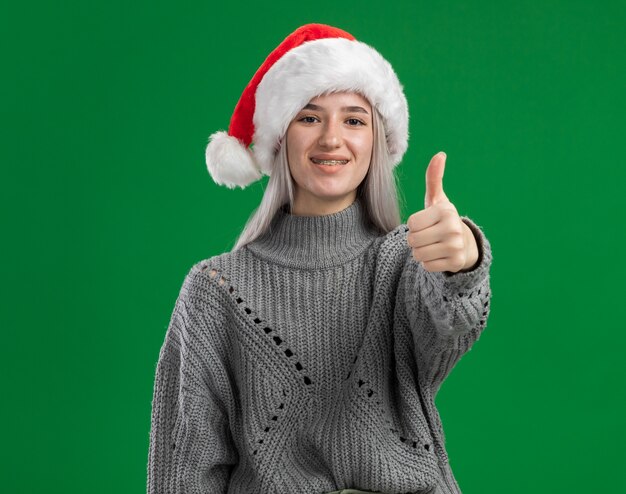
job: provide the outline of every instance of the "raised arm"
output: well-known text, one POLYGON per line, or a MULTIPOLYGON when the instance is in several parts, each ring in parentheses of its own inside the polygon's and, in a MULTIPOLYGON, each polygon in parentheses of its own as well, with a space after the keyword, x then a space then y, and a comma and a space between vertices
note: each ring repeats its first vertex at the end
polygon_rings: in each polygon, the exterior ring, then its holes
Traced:
POLYGON ((410 253, 407 257, 401 280, 401 292, 406 312, 414 337, 415 345, 418 356, 418 365, 423 376, 436 393, 441 384, 464 353, 468 351, 484 329, 489 315, 491 294, 489 273, 492 260, 491 246, 481 229, 465 215, 462 220, 471 230, 476 241, 478 252, 478 258, 473 268, 466 272, 429 272, 410 253))
POLYGON ((483 233, 469 218, 459 216, 456 208, 448 198, 443 189, 443 179, 447 154, 440 152, 432 158, 426 171, 426 189, 423 209, 411 215, 407 220, 406 242, 411 250, 404 267, 399 295, 403 302, 400 306, 409 320, 413 333, 420 376, 436 391, 459 359, 478 338, 486 323, 490 301, 489 272, 492 257, 490 245, 483 233))

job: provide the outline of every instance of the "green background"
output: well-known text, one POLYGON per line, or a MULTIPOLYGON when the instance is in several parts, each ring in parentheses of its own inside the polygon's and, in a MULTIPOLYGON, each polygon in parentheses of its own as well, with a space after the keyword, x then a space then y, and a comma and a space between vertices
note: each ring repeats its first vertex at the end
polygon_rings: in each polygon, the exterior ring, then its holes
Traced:
POLYGON ((397 171, 403 195, 402 218, 423 208, 424 174, 430 158, 441 149, 447 152, 444 191, 460 212, 481 225, 493 247, 491 314, 481 340, 465 355, 441 389, 437 402, 444 424, 451 464, 464 494, 599 492, 626 492, 624 320, 624 187, 625 39, 626 3, 569 1, 465 2, 221 2, 118 2, 4 3, 0 11, 2 122, 2 298, 0 491, 10 493, 100 493, 145 491, 153 380, 158 354, 183 277, 193 263, 228 250, 262 195, 268 177, 241 191, 214 185, 203 161, 208 135, 226 128, 239 95, 265 57, 285 36, 304 23, 321 22, 339 26, 380 51, 391 62, 406 90, 411 116, 409 150, 397 171))

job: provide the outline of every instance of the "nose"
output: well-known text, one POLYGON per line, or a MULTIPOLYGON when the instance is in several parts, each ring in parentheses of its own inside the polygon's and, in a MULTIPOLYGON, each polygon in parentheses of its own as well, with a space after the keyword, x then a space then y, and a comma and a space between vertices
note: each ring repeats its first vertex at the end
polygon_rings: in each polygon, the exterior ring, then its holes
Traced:
POLYGON ((320 147, 327 148, 336 148, 341 147, 342 143, 342 139, 341 130, 339 124, 332 121, 328 121, 323 125, 319 139, 319 143, 320 147))

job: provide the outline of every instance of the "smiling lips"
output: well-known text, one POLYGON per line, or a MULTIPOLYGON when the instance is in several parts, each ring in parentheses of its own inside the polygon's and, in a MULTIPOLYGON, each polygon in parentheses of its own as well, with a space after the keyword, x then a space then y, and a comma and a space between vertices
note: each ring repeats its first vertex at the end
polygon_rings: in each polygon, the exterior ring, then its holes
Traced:
POLYGON ((345 159, 325 159, 311 158, 311 161, 316 164, 321 165, 326 165, 330 166, 343 165, 347 164, 349 160, 345 159))

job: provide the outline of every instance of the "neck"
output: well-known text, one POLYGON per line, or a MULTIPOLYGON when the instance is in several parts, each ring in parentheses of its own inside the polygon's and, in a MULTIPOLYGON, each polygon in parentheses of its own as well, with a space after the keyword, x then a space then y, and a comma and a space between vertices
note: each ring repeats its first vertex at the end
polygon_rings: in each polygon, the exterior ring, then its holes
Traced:
POLYGON ((294 268, 305 269, 318 269, 343 264, 363 252, 380 233, 370 222, 361 200, 357 199, 344 209, 327 215, 301 216, 289 213, 286 204, 277 211, 268 230, 254 241, 247 245, 247 248, 259 257, 272 262, 294 268))
POLYGON ((337 198, 326 199, 308 194, 304 194, 300 188, 297 188, 294 199, 294 203, 291 214, 298 216, 319 216, 333 214, 343 210, 350 206, 356 199, 356 189, 346 196, 336 199, 337 198))

